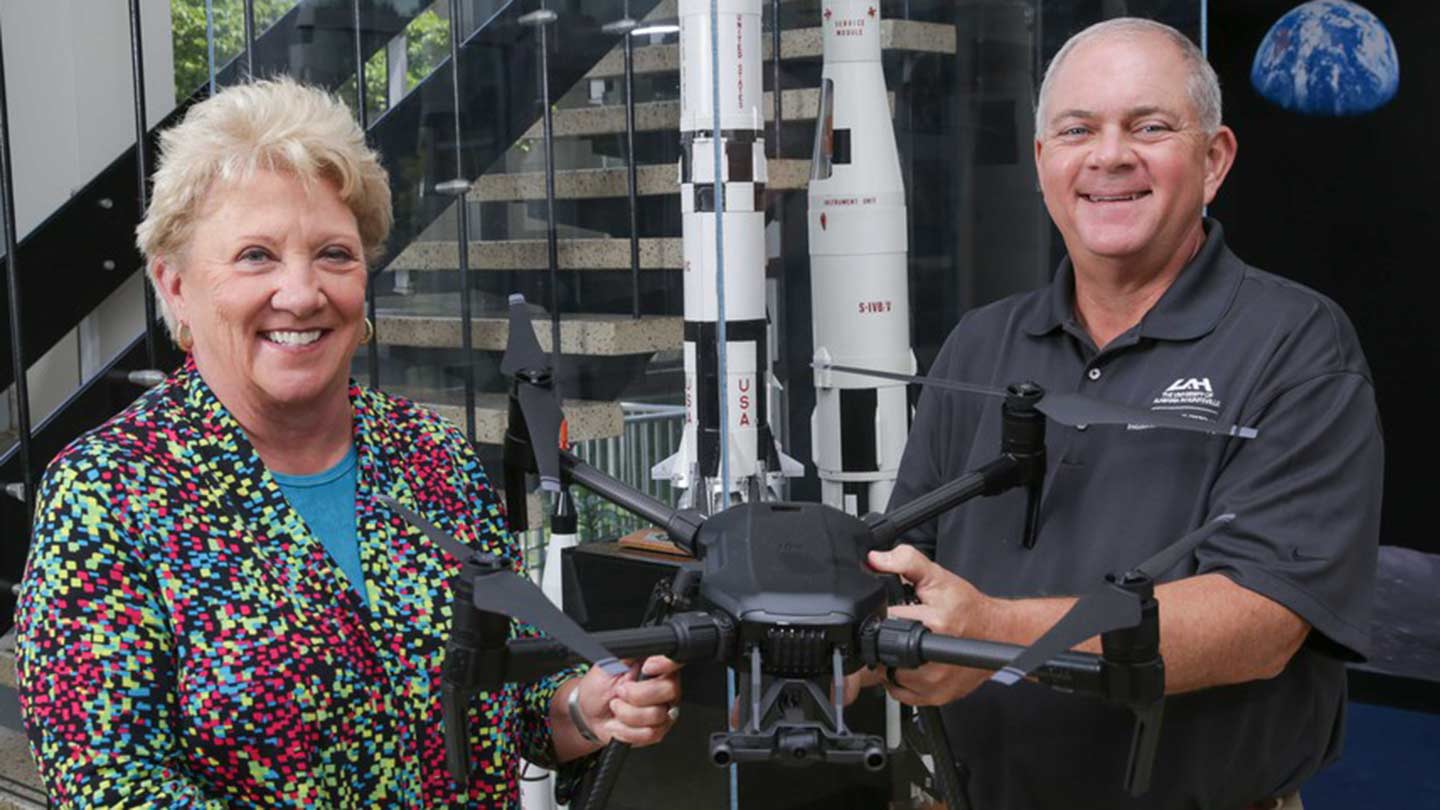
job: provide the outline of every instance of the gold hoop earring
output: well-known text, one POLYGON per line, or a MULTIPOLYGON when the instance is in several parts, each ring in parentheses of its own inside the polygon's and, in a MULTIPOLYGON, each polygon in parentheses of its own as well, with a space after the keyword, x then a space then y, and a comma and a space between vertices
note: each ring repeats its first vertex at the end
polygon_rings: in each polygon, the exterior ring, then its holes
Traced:
POLYGON ((361 344, 368 344, 374 336, 375 332, 374 326, 371 320, 368 317, 364 319, 364 327, 361 344))
POLYGON ((175 337, 175 343, 181 350, 187 353, 193 348, 193 335, 190 328, 187 323, 181 322, 178 327, 175 337))

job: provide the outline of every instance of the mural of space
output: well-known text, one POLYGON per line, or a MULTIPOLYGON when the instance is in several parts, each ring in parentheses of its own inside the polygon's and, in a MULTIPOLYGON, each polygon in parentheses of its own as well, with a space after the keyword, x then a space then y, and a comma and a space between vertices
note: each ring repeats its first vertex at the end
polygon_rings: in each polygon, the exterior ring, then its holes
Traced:
POLYGON ((1348 0, 1311 0, 1289 11, 1272 26, 1256 52, 1251 71, 1251 83, 1262 97, 1287 110, 1314 116, 1354 116, 1373 112, 1394 98, 1399 88, 1399 61, 1391 34, 1373 13, 1348 0))

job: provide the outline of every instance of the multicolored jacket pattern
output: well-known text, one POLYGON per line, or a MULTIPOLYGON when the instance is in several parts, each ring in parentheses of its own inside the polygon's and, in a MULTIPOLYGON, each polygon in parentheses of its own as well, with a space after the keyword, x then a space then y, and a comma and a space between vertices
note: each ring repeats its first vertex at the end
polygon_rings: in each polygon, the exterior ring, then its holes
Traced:
POLYGON ((460 566, 375 499, 382 493, 398 499, 469 545, 518 559, 497 498, 463 436, 436 415, 407 401, 351 386, 358 457, 356 524, 369 599, 362 599, 279 490, 244 434, 191 364, 101 427, 79 439, 53 461, 40 488, 33 541, 17 619, 20 698, 31 747, 53 804, 64 807, 493 807, 518 806, 517 756, 548 765, 553 757, 547 711, 560 677, 477 696, 471 705, 472 779, 465 787, 453 783, 445 771, 439 672, 451 620, 450 580, 460 566))

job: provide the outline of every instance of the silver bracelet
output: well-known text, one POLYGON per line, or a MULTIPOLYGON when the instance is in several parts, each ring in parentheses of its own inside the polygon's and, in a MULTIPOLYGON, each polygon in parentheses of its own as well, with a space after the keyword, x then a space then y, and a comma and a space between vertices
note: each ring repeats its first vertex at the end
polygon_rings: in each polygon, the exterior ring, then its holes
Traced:
POLYGON ((580 707, 580 686, 578 682, 569 692, 567 703, 569 717, 572 723, 583 739, 592 744, 601 744, 602 741, 589 726, 580 707))

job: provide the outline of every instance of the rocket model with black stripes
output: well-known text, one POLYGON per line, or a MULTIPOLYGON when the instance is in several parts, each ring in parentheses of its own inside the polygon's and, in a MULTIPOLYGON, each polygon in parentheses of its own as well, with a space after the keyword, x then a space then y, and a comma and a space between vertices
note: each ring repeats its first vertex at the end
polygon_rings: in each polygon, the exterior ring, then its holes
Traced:
POLYGON ((765 186, 767 178, 761 69, 761 0, 718 0, 718 51, 712 51, 710 0, 682 0, 679 4, 681 81, 680 166, 684 276, 685 425, 680 451, 652 468, 652 477, 668 480, 685 491, 684 505, 708 513, 717 512, 725 488, 742 498, 769 497, 779 476, 802 475, 803 466, 781 453, 770 427, 770 362, 766 307, 765 186), (719 360, 720 307, 717 286, 717 219, 722 221, 726 368, 722 379, 719 360), (716 166, 714 81, 718 69, 721 159, 716 166), (723 184, 723 217, 717 217, 717 184, 723 184), (727 453, 730 481, 723 481, 721 451, 727 453), (721 396, 727 405, 722 431, 721 396))
POLYGON ((907 281, 907 207, 882 64, 879 3, 874 0, 830 0, 822 4, 823 69, 808 193, 808 221, 815 358, 816 407, 812 414, 812 445, 825 504, 859 515, 886 509, 910 425, 905 383, 830 371, 831 364, 913 374, 916 365, 910 342, 910 311, 907 281))

